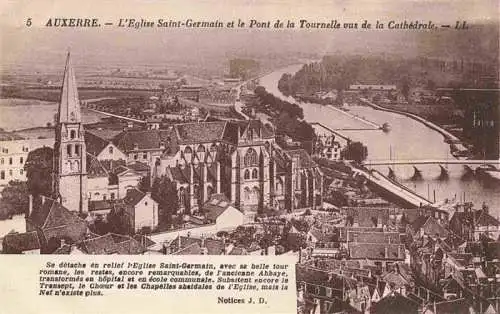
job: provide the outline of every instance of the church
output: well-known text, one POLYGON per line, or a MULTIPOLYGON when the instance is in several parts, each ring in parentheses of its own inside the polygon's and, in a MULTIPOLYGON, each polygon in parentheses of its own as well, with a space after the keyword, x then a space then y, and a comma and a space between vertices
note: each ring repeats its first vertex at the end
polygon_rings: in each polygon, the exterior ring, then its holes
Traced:
POLYGON ((68 53, 57 117, 56 138, 54 149, 54 193, 62 205, 72 211, 86 214, 89 210, 89 202, 104 200, 102 196, 109 189, 109 199, 124 199, 127 191, 138 186, 140 176, 150 176, 150 183, 157 177, 166 176, 177 184, 180 213, 192 214, 200 211, 213 194, 224 194, 233 206, 243 212, 247 218, 253 218, 258 211, 265 208, 292 211, 298 209, 314 209, 322 206, 323 176, 319 168, 306 151, 301 149, 285 150, 276 144, 274 131, 266 126, 259 120, 233 120, 172 124, 168 128, 147 130, 127 129, 110 138, 105 138, 94 132, 85 132, 83 124, 74 71, 68 53), (97 189, 95 178, 108 178, 112 173, 114 180, 101 180, 103 186, 97 189), (129 175, 121 186, 119 181, 122 173, 129 175))

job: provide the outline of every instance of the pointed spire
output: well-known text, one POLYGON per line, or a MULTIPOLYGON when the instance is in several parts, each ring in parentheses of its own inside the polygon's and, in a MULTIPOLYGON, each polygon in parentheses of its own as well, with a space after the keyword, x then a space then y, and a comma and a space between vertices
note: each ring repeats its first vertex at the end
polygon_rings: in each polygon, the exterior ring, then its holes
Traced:
POLYGON ((81 122, 81 118, 80 107, 76 82, 74 71, 72 65, 70 56, 70 52, 68 51, 64 74, 62 86, 61 98, 60 103, 58 114, 58 123, 77 123, 81 122))

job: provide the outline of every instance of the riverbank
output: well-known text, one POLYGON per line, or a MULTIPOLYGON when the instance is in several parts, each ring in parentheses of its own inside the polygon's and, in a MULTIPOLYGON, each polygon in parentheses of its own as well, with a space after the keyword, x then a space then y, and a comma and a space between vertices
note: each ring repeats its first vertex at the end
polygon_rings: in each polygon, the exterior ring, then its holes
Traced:
POLYGON ((444 129, 433 123, 417 115, 410 113, 402 111, 386 108, 375 104, 371 102, 364 98, 359 98, 361 103, 369 106, 375 109, 397 114, 403 115, 422 123, 428 127, 436 131, 441 134, 444 138, 446 143, 453 143, 458 151, 467 151, 467 148, 462 144, 460 139, 444 129))

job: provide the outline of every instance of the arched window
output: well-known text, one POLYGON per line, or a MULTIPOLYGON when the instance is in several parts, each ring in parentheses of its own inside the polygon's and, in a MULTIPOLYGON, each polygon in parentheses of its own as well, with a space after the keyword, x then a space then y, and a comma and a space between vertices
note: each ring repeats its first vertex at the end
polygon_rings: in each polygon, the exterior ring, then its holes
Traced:
POLYGON ((187 146, 184 151, 185 154, 189 154, 187 153, 191 154, 192 153, 192 149, 188 146, 187 146))
POLYGON ((11 170, 13 169, 9 170, 9 176, 13 176, 13 171, 11 170))
POLYGON ((74 164, 74 169, 72 170, 76 171, 79 171, 79 161, 75 161, 74 164))
POLYGON ((73 145, 69 144, 67 146, 67 154, 70 158, 72 155, 72 146, 73 145))
POLYGON ((1 158, 0 160, 0 164, 3 165, 4 163, 4 158, 1 158))
POLYGON ((204 146, 203 145, 199 145, 197 149, 197 152, 205 152, 206 150, 204 146))
POLYGON ((0 173, 0 178, 1 180, 5 180, 5 172, 3 169, 0 173))
POLYGON ((257 169, 253 169, 252 172, 252 179, 257 179, 258 177, 258 171, 257 169))
POLYGON ((276 183, 276 193, 278 194, 282 194, 283 185, 280 179, 278 179, 278 181, 276 183))
POLYGON ((259 200, 260 196, 260 192, 258 187, 254 187, 252 191, 252 199, 253 203, 257 203, 259 200))
POLYGON ((110 195, 110 199, 113 200, 115 199, 115 193, 111 193, 110 195))
POLYGON ((13 164, 13 160, 11 156, 9 159, 9 165, 12 165, 13 164))
POLYGON ((70 138, 73 139, 76 137, 76 131, 75 130, 71 130, 70 133, 70 138))
POLYGON ((250 179, 250 172, 247 168, 244 173, 244 179, 246 180, 250 179))
POLYGON ((250 198, 250 189, 247 187, 245 187, 244 192, 244 198, 245 200, 249 200, 250 198))
POLYGON ((80 156, 80 146, 81 145, 77 144, 75 146, 75 156, 80 156))
POLYGON ((257 153, 253 148, 249 148, 246 153, 244 159, 244 165, 247 167, 253 166, 257 166, 258 164, 258 157, 257 153))

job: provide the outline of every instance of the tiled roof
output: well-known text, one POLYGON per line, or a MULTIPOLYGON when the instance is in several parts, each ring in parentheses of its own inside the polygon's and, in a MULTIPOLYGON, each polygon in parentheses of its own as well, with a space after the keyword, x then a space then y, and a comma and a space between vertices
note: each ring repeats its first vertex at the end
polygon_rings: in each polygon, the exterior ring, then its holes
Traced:
POLYGON ((84 251, 88 254, 96 255, 109 254, 116 254, 133 255, 140 254, 144 253, 145 249, 139 242, 132 238, 128 236, 121 235, 109 233, 108 234, 98 237, 82 241, 81 246, 84 251))
POLYGON ((114 201, 112 200, 91 200, 89 203, 89 211, 91 212, 93 211, 110 210, 114 207, 113 206, 114 201))
POLYGON ((364 243, 390 243, 395 244, 400 243, 400 238, 399 233, 395 232, 370 232, 350 231, 348 230, 349 241, 364 243))
POLYGON ((136 162, 128 164, 126 167, 135 171, 140 172, 145 172, 150 170, 150 168, 148 164, 136 161, 136 162))
POLYGON ((414 313, 418 313, 419 306, 420 304, 411 299, 408 298, 398 293, 394 293, 387 296, 382 299, 376 303, 372 305, 371 310, 375 313, 385 313, 389 314, 396 313, 408 313, 406 314, 414 313))
POLYGON ((153 149, 160 150, 160 144, 163 143, 165 147, 170 146, 176 146, 175 135, 172 130, 132 130, 128 131, 125 131, 119 134, 113 139, 113 143, 121 150, 125 152, 129 152, 134 150, 135 145, 137 145, 138 150, 149 150, 153 149))
POLYGON ((202 253, 202 248, 201 248, 199 243, 197 242, 195 242, 171 254, 176 255, 201 255, 202 253))
POLYGON ((404 245, 395 244, 375 243, 349 243, 349 249, 350 257, 354 259, 369 259, 382 260, 386 259, 391 260, 400 260, 404 259, 405 250, 404 249, 404 245), (386 254, 386 248, 387 250, 387 257, 386 254))
POLYGON ((124 199, 124 201, 126 204, 134 206, 138 204, 146 195, 145 193, 141 191, 136 188, 132 189, 127 190, 127 193, 124 199))
POLYGON ((61 246, 58 248, 53 252, 51 253, 54 255, 69 255, 71 253, 71 249, 72 249, 71 245, 66 244, 62 246, 61 246))
POLYGON ((219 216, 229 207, 231 203, 227 197, 223 194, 214 194, 212 195, 211 195, 208 201, 203 205, 203 209, 206 214, 205 215, 208 220, 215 221, 217 218, 219 216))
POLYGON ((383 228, 369 227, 340 227, 339 230, 339 241, 342 242, 346 242, 347 240, 347 236, 348 232, 383 232, 383 228))
POLYGON ((219 255, 223 254, 224 250, 224 245, 223 241, 212 239, 204 239, 189 237, 180 236, 175 239, 170 243, 170 247, 173 253, 183 250, 183 249, 196 243, 201 249, 206 248, 208 255, 219 255), (178 245, 180 241, 180 246, 178 245))
POLYGON ((422 228, 429 218, 429 216, 420 216, 415 219, 411 225, 413 230, 416 231, 420 230, 420 228, 422 228))
POLYGON ((99 160, 93 155, 89 153, 87 153, 87 173, 88 177, 92 178, 95 177, 104 177, 108 176, 108 172, 107 170, 99 160))
POLYGON ((406 286, 410 284, 403 276, 399 274, 394 272, 390 272, 382 276, 382 279, 386 282, 390 284, 393 289, 398 289, 402 287, 406 286))
POLYGON ((4 250, 8 249, 8 253, 20 253, 31 250, 40 249, 40 244, 38 236, 36 230, 31 232, 21 233, 10 233, 6 235, 3 240, 3 244, 4 250))
POLYGON ((303 149, 297 149, 295 150, 287 150, 286 153, 292 159, 295 157, 299 158, 298 159, 298 163, 297 167, 299 168, 306 169, 310 168, 315 167, 317 166, 308 153, 303 149))
POLYGON ((117 173, 120 171, 121 167, 125 167, 130 168, 126 163, 124 160, 100 160, 101 165, 109 172, 112 173, 117 173))
POLYGON ((234 247, 229 253, 228 255, 248 255, 248 254, 244 248, 237 246, 239 247, 234 247))
POLYGON ((476 226, 500 226, 500 222, 486 211, 484 210, 477 210, 473 212, 460 212, 456 211, 451 219, 458 219, 462 223, 475 221, 476 226))
POLYGON ((183 144, 202 143, 206 143, 220 141, 223 139, 223 135, 226 122, 202 122, 198 123, 177 124, 174 126, 179 142, 183 144))
POLYGON ((427 306, 428 310, 432 311, 436 310, 435 314, 436 313, 443 314, 469 314, 471 306, 466 299, 457 299, 448 301, 432 303, 427 306))
POLYGON ((102 138, 91 131, 86 130, 85 135, 85 141, 86 149, 87 153, 89 153, 95 156, 102 152, 103 149, 108 145, 110 141, 102 138))
POLYGON ((110 127, 109 123, 103 123, 103 125, 102 126, 96 125, 91 125, 90 128, 87 124, 85 130, 86 131, 85 135, 90 132, 94 135, 100 138, 105 140, 110 141, 116 136, 122 132, 123 132, 123 128, 128 124, 124 123, 122 124, 124 125, 118 125, 119 128, 113 128, 115 129, 110 128, 110 127), (96 127, 101 127, 99 128, 94 128, 96 127))
POLYGON ((135 240, 140 243, 141 243, 141 245, 147 248, 148 248, 156 244, 157 243, 153 241, 148 237, 143 235, 137 234, 133 236, 134 240, 135 240))
POLYGON ((36 226, 44 229, 53 228, 74 224, 81 223, 85 223, 82 219, 54 200, 47 198, 46 197, 46 201, 41 205, 33 210, 29 217, 30 221, 36 226))
POLYGON ((347 207, 344 209, 348 217, 352 217, 354 221, 358 223, 359 227, 377 227, 378 221, 383 225, 387 225, 389 220, 389 213, 392 208, 382 207, 347 207))

